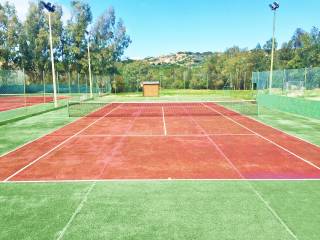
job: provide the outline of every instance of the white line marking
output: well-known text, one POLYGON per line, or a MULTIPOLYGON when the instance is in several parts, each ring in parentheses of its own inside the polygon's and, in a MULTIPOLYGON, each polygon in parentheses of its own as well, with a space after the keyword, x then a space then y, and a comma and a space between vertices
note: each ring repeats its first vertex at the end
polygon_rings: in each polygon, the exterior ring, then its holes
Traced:
MULTIPOLYGON (((298 239, 297 237, 288 226, 282 219, 278 214, 270 205, 252 185, 249 181, 248 184, 248 185, 256 195, 260 199, 273 215, 281 224, 286 230, 294 239, 298 239)), ((211 139, 214 144, 216 147, 216 148, 220 153, 235 170, 240 176, 241 178, 246 179, 240 171, 233 163, 225 154, 219 146, 211 139)))
POLYGON ((86 127, 76 133, 65 140, 59 144, 55 146, 55 147, 48 151, 44 154, 28 164, 10 176, 6 178, 3 182, 7 182, 8 181, 23 171, 39 161, 40 160, 66 143, 86 130, 90 127, 97 123, 99 121, 106 117, 118 108, 118 106, 107 113, 103 116, 97 119, 86 127))
MULTIPOLYGON (((76 217, 81 211, 88 198, 89 195, 92 191, 97 182, 96 180, 90 187, 79 205, 72 215, 68 222, 60 233, 59 238, 58 236, 57 240, 61 240, 64 237, 65 233, 68 229, 76 217)), ((123 144, 123 140, 125 139, 124 137, 122 140, 117 142, 117 146, 114 148, 113 149, 111 156, 108 156, 108 158, 112 159, 113 155, 117 153, 117 149, 123 144)), ((106 161, 103 168, 101 170, 99 177, 101 177, 105 170, 108 164, 108 161, 106 161)), ((128 127, 127 131, 131 129, 134 125, 134 122, 132 122, 131 126, 128 127)), ((137 116, 136 115, 135 120, 139 117, 137 116)), ((141 109, 139 113, 140 115, 141 113, 141 109)), ((111 112, 107 113, 110 114, 111 112)))
POLYGON ((59 236, 55 239, 59 240, 63 239, 64 236, 67 230, 70 226, 75 218, 81 211, 88 198, 89 195, 92 191, 96 184, 96 182, 94 182, 88 189, 88 190, 84 196, 84 197, 76 209, 73 213, 71 217, 67 223, 64 227, 59 233, 59 236))
POLYGON ((298 240, 298 238, 289 227, 282 219, 280 216, 271 206, 262 196, 250 183, 249 185, 261 201, 266 205, 269 210, 276 218, 286 230, 293 238, 298 240))
POLYGON ((103 179, 71 180, 46 180, 14 181, 3 182, 2 184, 35 184, 39 183, 48 184, 53 184, 55 183, 60 184, 66 183, 64 184, 71 183, 82 183, 99 182, 103 183, 114 182, 165 182, 172 181, 183 182, 183 181, 187 182, 191 181, 206 182, 320 182, 320 179, 176 179, 174 178, 170 179, 165 178, 161 179, 103 179))
POLYGON ((320 170, 320 167, 308 160, 307 160, 300 156, 285 148, 271 140, 256 132, 247 127, 231 118, 223 114, 215 109, 204 104, 203 105, 219 114, 225 118, 246 129, 251 132, 255 134, 259 137, 267 141, 281 149, 296 157, 297 158, 311 166, 319 170, 320 170))
POLYGON ((302 138, 298 136, 286 132, 276 128, 261 121, 261 120, 254 118, 250 116, 245 116, 248 118, 252 120, 256 121, 265 126, 269 127, 286 135, 291 137, 296 138, 302 142, 305 142, 318 148, 320 147, 320 146, 316 144, 302 138))
MULTIPOLYGON (((152 137, 162 137, 165 135, 149 134, 118 134, 120 135, 114 134, 95 134, 91 135, 90 134, 86 135, 82 135, 78 137, 102 137, 100 138, 107 137, 152 137)), ((197 137, 216 136, 256 136, 256 135, 251 133, 249 134, 231 134, 225 133, 227 134, 176 134, 168 135, 168 134, 165 136, 172 137, 197 137)))
POLYGON ((106 106, 116 104, 120 104, 124 105, 124 107, 135 104, 139 104, 144 105, 142 104, 158 105, 160 108, 161 104, 175 104, 179 105, 188 104, 193 104, 212 103, 227 103, 252 102, 257 102, 254 100, 230 100, 228 99, 224 100, 220 100, 214 101, 216 100, 209 101, 193 99, 187 100, 189 101, 177 99, 177 101, 170 101, 173 99, 168 100, 160 99, 162 100, 152 101, 140 101, 142 102, 136 101, 129 102, 123 101, 124 102, 119 101, 109 102, 95 101, 89 102, 89 104, 91 103, 95 104, 93 103, 105 104, 106 106))
MULTIPOLYGON (((249 187, 262 202, 269 210, 272 214, 278 221, 294 239, 298 239, 297 237, 291 230, 287 225, 281 218, 277 213, 270 205, 261 195, 254 187, 249 181, 248 184, 249 187)), ((217 150, 234 170, 235 170, 242 179, 246 179, 244 175, 241 172, 233 163, 230 158, 228 158, 221 148, 216 143, 215 141, 208 136, 209 141, 214 145, 217 150)), ((192 115, 191 118, 194 122, 196 124, 205 132, 205 128, 204 130, 201 125, 193 119, 192 115)))
MULTIPOLYGON (((76 120, 69 123, 65 125, 57 127, 57 128, 51 130, 51 132, 43 135, 26 143, 25 143, 10 151, 5 153, 4 154, 0 156, 0 158, 12 153, 19 150, 20 149, 24 147, 25 147, 25 146, 37 141, 37 140, 41 140, 40 139, 48 136, 59 130, 72 124, 78 122, 76 121, 80 121, 80 119, 76 119, 76 120)), ((58 117, 57 119, 59 119, 58 117)))
POLYGON ((167 136, 167 131, 165 118, 164 107, 162 107, 162 115, 163 123, 164 135, 167 136))

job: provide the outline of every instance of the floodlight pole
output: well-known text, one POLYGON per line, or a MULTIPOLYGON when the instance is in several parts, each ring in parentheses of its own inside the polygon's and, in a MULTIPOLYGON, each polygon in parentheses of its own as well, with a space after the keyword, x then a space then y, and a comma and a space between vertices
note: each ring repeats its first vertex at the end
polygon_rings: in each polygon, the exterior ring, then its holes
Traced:
POLYGON ((54 61, 53 46, 52 35, 51 18, 51 13, 49 10, 48 14, 49 22, 49 36, 51 57, 52 69, 53 85, 54 101, 54 105, 56 109, 58 106, 57 96, 56 79, 55 68, 54 61))
POLYGON ((93 89, 92 78, 91 63, 90 47, 90 34, 88 37, 87 49, 88 47, 87 51, 88 49, 88 66, 89 76, 90 92, 90 98, 93 98, 93 89))
POLYGON ((271 60, 270 72, 269 87, 269 94, 273 93, 272 92, 273 77, 274 61, 275 45, 275 39, 276 23, 276 14, 277 8, 273 8, 272 11, 274 12, 273 21, 273 32, 272 43, 271 60))

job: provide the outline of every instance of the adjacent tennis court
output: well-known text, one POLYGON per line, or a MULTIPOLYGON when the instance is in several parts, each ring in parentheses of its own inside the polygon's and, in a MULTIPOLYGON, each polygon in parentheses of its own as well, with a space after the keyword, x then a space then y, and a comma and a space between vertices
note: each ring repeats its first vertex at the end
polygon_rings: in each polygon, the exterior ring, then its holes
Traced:
MULTIPOLYGON (((8 111, 10 110, 27 107, 42 104, 49 103, 53 102, 53 97, 51 96, 32 95, 18 94, 2 94, 0 97, 0 112, 8 111)), ((61 100, 62 99, 66 99, 66 97, 61 96, 57 99, 61 100)))
POLYGON ((80 119, 56 131, 1 157, 0 179, 5 182, 10 181, 58 181, 79 180, 172 179, 320 179, 320 148, 304 141, 288 135, 254 120, 240 113, 246 110, 252 113, 255 108, 254 103, 245 101, 233 102, 156 103, 110 103, 80 102, 69 106, 69 115, 84 115, 80 119))

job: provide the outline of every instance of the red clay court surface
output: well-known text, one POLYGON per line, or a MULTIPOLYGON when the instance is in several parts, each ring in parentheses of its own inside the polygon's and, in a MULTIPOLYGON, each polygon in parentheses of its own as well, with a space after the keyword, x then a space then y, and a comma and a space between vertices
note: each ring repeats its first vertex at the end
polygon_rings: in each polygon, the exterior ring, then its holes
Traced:
POLYGON ((320 148, 227 109, 214 103, 197 103, 129 104, 113 103, 86 117, 82 118, 48 135, 26 145, 0 158, 0 181, 50 181, 87 180, 190 179, 250 179, 255 180, 276 179, 320 179, 320 148))
MULTIPOLYGON (((26 106, 31 106, 40 104, 53 102, 53 97, 35 96, 29 96, 25 97, 21 96, 3 96, 5 97, 0 97, 0 112, 7 111, 19 108, 22 108, 26 106)), ((57 99, 64 99, 67 97, 60 97, 57 99)))

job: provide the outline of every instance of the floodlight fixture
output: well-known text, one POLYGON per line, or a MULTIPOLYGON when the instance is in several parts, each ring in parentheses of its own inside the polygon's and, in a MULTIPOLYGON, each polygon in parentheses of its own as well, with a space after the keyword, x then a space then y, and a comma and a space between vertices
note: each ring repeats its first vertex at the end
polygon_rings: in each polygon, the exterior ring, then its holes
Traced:
POLYGON ((269 8, 270 7, 272 11, 277 11, 275 10, 279 9, 280 6, 278 2, 274 2, 271 4, 269 4, 269 8))

